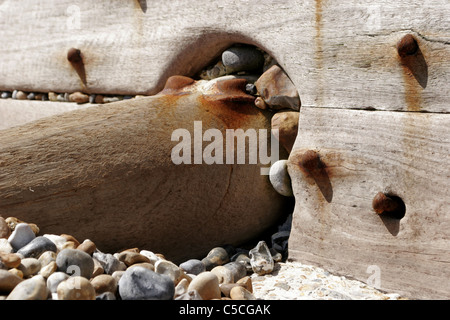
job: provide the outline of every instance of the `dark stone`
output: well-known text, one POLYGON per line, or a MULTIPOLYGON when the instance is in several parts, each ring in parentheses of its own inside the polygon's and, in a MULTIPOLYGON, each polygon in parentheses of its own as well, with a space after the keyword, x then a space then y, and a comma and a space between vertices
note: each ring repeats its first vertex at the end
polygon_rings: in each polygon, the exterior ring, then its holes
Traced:
POLYGON ((56 262, 59 271, 61 271, 71 275, 84 277, 88 279, 91 277, 94 269, 94 262, 91 256, 85 252, 80 250, 74 249, 64 249, 57 255, 56 262))
POLYGON ((16 252, 22 255, 26 258, 39 258, 40 255, 46 251, 48 251, 57 252, 57 248, 55 244, 49 239, 43 236, 39 236, 33 239, 33 240, 16 252))
POLYGON ((170 300, 174 298, 175 288, 173 281, 167 276, 156 273, 146 268, 140 267, 134 267, 128 268, 119 280, 118 287, 119 293, 122 300, 170 300))

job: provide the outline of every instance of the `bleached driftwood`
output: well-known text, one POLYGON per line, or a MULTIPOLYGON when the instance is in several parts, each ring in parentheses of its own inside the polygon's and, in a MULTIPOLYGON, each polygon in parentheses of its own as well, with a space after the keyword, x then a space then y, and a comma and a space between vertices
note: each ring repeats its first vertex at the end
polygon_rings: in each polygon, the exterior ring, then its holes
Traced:
POLYGON ((371 275, 365 272, 371 264, 380 268, 382 287, 418 297, 448 298, 449 224, 448 173, 448 107, 450 63, 449 8, 447 1, 331 1, 317 0, 245 1, 170 1, 103 1, 75 3, 65 0, 39 2, 10 0, 1 2, 0 36, 7 45, 0 47, 0 90, 14 90, 130 94, 153 94, 159 91, 170 74, 193 75, 218 56, 223 49, 236 42, 249 43, 259 46, 274 57, 288 74, 298 89, 302 103, 299 131, 291 159, 306 149, 316 149, 330 172, 322 188, 293 169, 292 176, 296 197, 293 232, 290 241, 290 256, 366 281, 371 275), (376 193, 386 189, 401 197, 406 207, 405 217, 398 221, 389 221, 376 215, 371 208, 371 202, 376 193), (79 48, 83 55, 86 77, 85 84, 67 61, 67 49, 79 48), (397 43, 408 33, 415 38, 419 48, 414 55, 402 58, 397 52, 397 43))

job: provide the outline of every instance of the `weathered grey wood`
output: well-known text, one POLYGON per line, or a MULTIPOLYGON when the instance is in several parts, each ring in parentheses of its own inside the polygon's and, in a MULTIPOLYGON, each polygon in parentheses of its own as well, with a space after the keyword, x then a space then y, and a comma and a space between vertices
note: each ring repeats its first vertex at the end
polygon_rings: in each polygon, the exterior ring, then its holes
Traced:
POLYGON ((0 37, 5 44, 0 49, 0 89, 12 89, 71 92, 76 91, 122 94, 152 94, 159 91, 170 74, 192 75, 205 65, 225 47, 234 42, 244 42, 258 45, 274 56, 288 73, 298 88, 303 105, 320 107, 448 112, 447 98, 450 69, 449 54, 449 7, 446 1, 431 0, 418 2, 409 0, 391 2, 375 1, 303 1, 297 0, 261 1, 173 1, 117 1, 75 2, 68 0, 49 0, 40 2, 11 0, 1 2, 0 37), (415 70, 411 71, 402 65, 395 48, 397 42, 407 33, 413 34, 418 40, 421 52, 415 70), (66 59, 67 50, 72 47, 80 48, 84 54, 87 82, 85 87, 66 59))
POLYGON ((365 111, 315 108, 302 108, 300 114, 299 131, 297 139, 289 158, 288 170, 291 176, 296 202, 293 220, 293 228, 289 242, 289 257, 304 263, 317 264, 332 272, 370 282, 375 268, 379 268, 381 289, 404 293, 407 297, 417 298, 448 299, 450 295, 450 250, 450 183, 450 115, 438 114, 365 111), (400 197, 406 206, 405 216, 400 220, 380 216, 372 209, 372 200, 378 192, 389 192, 400 197), (316 150, 325 166, 323 175, 320 179, 303 171, 299 165, 300 156, 307 150, 316 150))

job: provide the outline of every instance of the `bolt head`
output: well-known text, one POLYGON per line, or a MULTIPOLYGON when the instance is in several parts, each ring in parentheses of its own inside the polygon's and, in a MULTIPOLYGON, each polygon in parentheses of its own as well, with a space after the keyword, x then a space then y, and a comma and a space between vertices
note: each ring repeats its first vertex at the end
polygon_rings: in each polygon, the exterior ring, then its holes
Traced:
POLYGON ((310 171, 317 170, 320 166, 320 162, 319 155, 315 151, 309 150, 308 150, 301 156, 300 161, 300 165, 304 168, 310 171))
POLYGON ((398 54, 402 57, 411 56, 416 54, 419 48, 418 44, 416 40, 411 34, 406 34, 397 44, 397 48, 398 54))
POLYGON ((68 61, 72 63, 78 63, 82 61, 81 52, 80 50, 75 48, 72 48, 68 50, 67 57, 68 61))
POLYGON ((388 196, 382 192, 379 192, 374 198, 372 202, 372 206, 376 213, 381 214, 384 212, 391 212, 397 209, 397 203, 392 199, 388 196))

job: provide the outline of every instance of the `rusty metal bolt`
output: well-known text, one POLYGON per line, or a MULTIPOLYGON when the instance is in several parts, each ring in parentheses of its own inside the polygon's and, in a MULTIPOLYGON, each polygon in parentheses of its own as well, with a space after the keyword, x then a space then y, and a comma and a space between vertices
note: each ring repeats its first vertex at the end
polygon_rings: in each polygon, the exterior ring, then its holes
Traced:
POLYGON ((78 49, 74 48, 70 48, 68 51, 67 56, 68 61, 72 64, 78 64, 83 61, 82 60, 81 51, 78 49))
POLYGON ((399 206, 398 202, 393 199, 389 196, 382 192, 379 192, 374 198, 372 202, 372 206, 373 208, 377 214, 381 214, 385 212, 392 212, 396 211, 399 207, 399 206))
POLYGON ((301 156, 299 164, 308 171, 313 172, 321 167, 321 163, 318 153, 314 151, 310 150, 308 150, 301 156))
POLYGON ((399 55, 403 58, 407 56, 411 56, 416 54, 419 48, 418 44, 416 40, 411 34, 406 34, 397 44, 397 50, 399 55))

